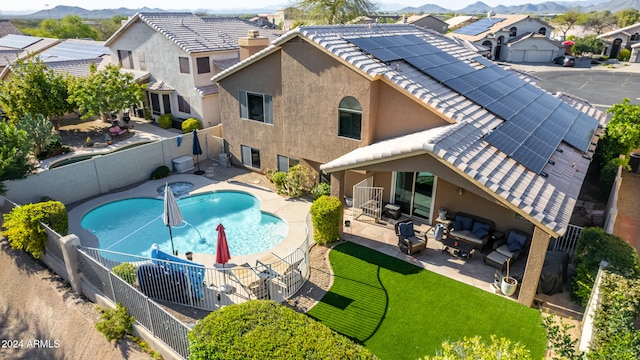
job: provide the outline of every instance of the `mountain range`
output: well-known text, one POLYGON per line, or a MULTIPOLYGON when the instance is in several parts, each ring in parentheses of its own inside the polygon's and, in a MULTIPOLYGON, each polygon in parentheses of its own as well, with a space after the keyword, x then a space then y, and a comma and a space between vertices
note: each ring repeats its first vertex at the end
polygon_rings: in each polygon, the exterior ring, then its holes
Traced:
MULTIPOLYGON (((400 4, 382 4, 378 7, 380 12, 442 14, 447 13, 466 14, 470 15, 477 14, 485 14, 490 11, 499 14, 559 14, 565 12, 571 7, 579 7, 584 12, 609 10, 615 12, 629 8, 640 9, 640 0, 588 0, 586 1, 561 1, 555 2, 551 1, 535 4, 530 3, 519 5, 506 6, 500 5, 493 7, 479 1, 460 9, 449 9, 433 4, 427 4, 417 7, 405 7, 400 4)), ((165 10, 154 8, 129 9, 125 8, 111 9, 89 10, 79 7, 59 5, 53 8, 30 13, 3 11, 0 16, 7 18, 26 18, 37 19, 56 18, 60 19, 68 15, 76 15, 82 18, 97 19, 111 18, 115 15, 130 16, 138 12, 165 12, 165 10)), ((264 8, 251 9, 215 10, 209 9, 183 10, 187 12, 197 12, 221 15, 258 14, 272 13, 279 9, 275 6, 268 6, 264 8)))

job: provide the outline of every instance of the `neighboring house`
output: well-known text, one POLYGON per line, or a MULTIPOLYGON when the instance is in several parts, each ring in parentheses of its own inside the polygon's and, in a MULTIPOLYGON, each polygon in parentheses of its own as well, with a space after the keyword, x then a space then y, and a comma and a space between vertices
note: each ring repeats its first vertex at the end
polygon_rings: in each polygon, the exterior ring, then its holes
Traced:
POLYGON ((22 35, 21 31, 17 28, 7 19, 0 19, 0 37, 3 37, 10 34, 17 35, 22 35))
POLYGON ((407 17, 405 16, 397 22, 402 23, 410 24, 433 30, 438 32, 444 34, 448 31, 449 25, 444 21, 432 15, 428 14, 421 15, 414 15, 407 17))
POLYGON ((415 25, 312 26, 293 29, 259 53, 211 78, 219 85, 223 136, 232 161, 259 172, 274 169, 286 172, 290 166, 301 163, 330 176, 332 193, 340 198, 351 197, 358 213, 371 206, 378 217, 385 204, 396 203, 404 214, 432 223, 440 208, 477 214, 495 221, 500 232, 515 228, 533 233, 533 243, 519 298, 521 303, 531 306, 550 238, 562 235, 566 230, 598 138, 595 134, 606 122, 606 114, 583 102, 570 97, 564 102, 447 37, 415 25))
POLYGON ((480 44, 491 49, 491 58, 499 61, 514 62, 551 62, 557 55, 565 53, 560 43, 550 39, 553 27, 545 22, 530 15, 496 15, 492 15, 449 33, 450 36, 480 44))
POLYGON ((617 58, 621 49, 628 49, 632 52, 629 61, 635 63, 640 62, 640 50, 639 46, 640 42, 640 22, 632 25, 599 35, 598 38, 602 40, 604 47, 603 53, 610 58, 617 58))
POLYGON ((452 18, 445 20, 448 26, 449 30, 454 30, 468 25, 478 20, 478 17, 474 16, 460 15, 462 16, 456 16, 452 18))
POLYGON ((179 126, 182 120, 193 117, 201 120, 204 128, 220 124, 220 115, 217 86, 209 82, 212 76, 238 62, 242 53, 238 38, 245 37, 251 32, 253 38, 245 41, 245 57, 255 52, 251 49, 255 41, 263 47, 277 37, 254 23, 238 18, 217 17, 211 18, 202 18, 190 13, 138 13, 131 17, 104 44, 110 48, 112 62, 136 73, 144 72, 146 76, 136 75, 148 79, 146 91, 145 107, 149 108, 155 118, 163 114, 173 114, 175 121, 173 126, 179 126))
MULTIPOLYGON (((100 68, 110 61, 110 52, 109 48, 105 47, 103 42, 89 40, 73 39, 59 41, 53 45, 37 53, 32 53, 31 56, 38 57, 44 62, 47 67, 52 69, 56 72, 78 77, 88 76, 90 72, 90 65, 95 64, 100 68)), ((12 71, 10 65, 0 72, 0 80, 4 80, 11 76, 12 71)))
POLYGON ((263 28, 272 29, 278 29, 277 23, 276 25, 275 22, 275 16, 272 18, 270 18, 266 15, 258 15, 248 20, 255 23, 259 26, 263 28))
POLYGON ((23 35, 10 34, 0 38, 0 72, 2 72, 9 64, 18 59, 24 59, 36 55, 50 47, 60 43, 61 40, 23 35))

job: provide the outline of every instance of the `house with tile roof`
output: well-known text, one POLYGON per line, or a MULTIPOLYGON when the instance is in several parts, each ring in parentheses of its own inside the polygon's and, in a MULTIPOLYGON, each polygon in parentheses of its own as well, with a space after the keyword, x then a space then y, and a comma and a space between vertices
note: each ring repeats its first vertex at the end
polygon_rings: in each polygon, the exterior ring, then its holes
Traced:
POLYGON ((3 36, 11 34, 18 35, 22 35, 22 32, 12 24, 10 20, 6 19, 0 19, 0 37, 5 37, 3 36))
POLYGON ((601 129, 606 120, 606 115, 583 101, 555 97, 532 84, 528 78, 504 69, 450 38, 416 26, 404 24, 380 25, 306 26, 290 31, 263 50, 211 78, 219 86, 223 137, 233 162, 259 172, 274 169, 286 172, 290 166, 301 163, 317 171, 316 177, 330 176, 332 195, 353 198, 354 209, 363 214, 366 205, 378 216, 386 204, 396 204, 404 215, 434 224, 438 209, 476 214, 494 221, 498 230, 520 229, 529 232, 533 237, 519 299, 520 303, 531 305, 550 238, 562 235, 566 230, 601 129))
POLYGON ((491 59, 502 61, 518 63, 523 62, 550 62, 557 56, 564 54, 564 50, 561 44, 551 39, 553 27, 540 19, 529 15, 491 15, 460 28, 447 35, 469 41, 491 48, 491 59))
POLYGON ((444 21, 432 15, 428 14, 423 14, 421 15, 413 15, 408 17, 404 16, 396 23, 402 23, 411 24, 436 31, 443 34, 447 33, 449 29, 449 25, 444 21))
POLYGON ((631 50, 631 56, 628 62, 633 62, 635 63, 640 62, 640 22, 639 22, 632 25, 605 33, 598 36, 599 39, 603 42, 604 48, 603 54, 611 58, 617 58, 621 50, 625 48, 631 50))
POLYGON ((18 34, 9 34, 0 38, 0 72, 4 71, 7 66, 17 59, 25 59, 31 56, 37 55, 43 51, 61 42, 62 41, 58 39, 44 38, 18 34))
POLYGON ((112 62, 129 71, 136 73, 136 77, 147 79, 145 107, 150 109, 155 119, 164 114, 171 114, 179 121, 174 121, 175 126, 179 125, 181 120, 193 117, 201 120, 204 127, 214 126, 220 123, 220 115, 217 86, 209 82, 212 76, 239 61, 242 56, 252 54, 253 43, 259 43, 262 48, 278 36, 252 22, 238 18, 221 17, 203 18, 190 13, 150 13, 142 12, 130 17, 104 44, 110 48, 112 62), (253 36, 248 39, 249 31, 253 36))
POLYGON ((449 30, 454 30, 468 25, 478 20, 478 16, 462 15, 458 15, 444 21, 448 24, 449 30))

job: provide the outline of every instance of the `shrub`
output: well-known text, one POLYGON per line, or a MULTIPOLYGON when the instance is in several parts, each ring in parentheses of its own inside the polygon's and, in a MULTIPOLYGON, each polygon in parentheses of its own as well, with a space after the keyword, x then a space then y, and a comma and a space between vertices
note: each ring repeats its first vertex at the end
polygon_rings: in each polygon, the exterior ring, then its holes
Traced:
POLYGON ((63 236, 68 234, 68 218, 65 205, 58 201, 49 201, 45 202, 24 205, 13 208, 11 212, 4 215, 4 226, 6 230, 2 232, 2 236, 6 236, 11 247, 15 249, 23 250, 29 253, 35 258, 40 258, 44 253, 48 237, 47 233, 40 223, 44 223, 63 236))
POLYGON ((285 184, 285 190, 288 195, 292 197, 299 197, 309 192, 313 185, 309 168, 302 165, 297 165, 292 167, 288 169, 287 178, 285 184))
POLYGON ((270 182, 273 183, 273 182, 272 178, 275 173, 279 171, 275 169, 266 169, 265 171, 265 175, 270 182))
POLYGON ((640 282, 636 279, 629 279, 622 276, 605 271, 602 280, 600 290, 600 305, 595 312, 593 337, 587 358, 594 360, 617 359, 640 359, 640 332, 635 329, 634 322, 640 313, 640 282))
POLYGON ((173 115, 171 114, 165 114, 158 117, 158 124, 161 128, 166 129, 168 129, 172 127, 173 121, 173 115))
POLYGON ((59 141, 55 141, 47 146, 37 157, 39 160, 43 160, 57 155, 69 153, 71 150, 68 146, 62 145, 59 141))
POLYGON ((112 268, 113 273, 131 285, 135 285, 137 276, 137 266, 130 263, 122 263, 112 268))
POLYGON ((151 120, 152 118, 152 113, 150 109, 148 108, 144 108, 143 111, 143 116, 145 120, 151 120))
POLYGON ((164 178, 168 176, 170 172, 170 169, 166 166, 163 165, 154 170, 151 175, 150 179, 152 180, 164 178))
POLYGON ((477 336, 470 338, 465 337, 464 340, 455 342, 444 342, 442 345, 443 349, 441 355, 430 357, 425 357, 425 360, 474 359, 489 359, 512 360, 528 360, 532 359, 530 352, 525 346, 519 343, 513 343, 509 340, 505 338, 498 338, 494 335, 491 335, 491 342, 487 344, 481 341, 481 337, 477 336))
POLYGON ((314 236, 316 244, 325 244, 333 242, 339 238, 339 230, 341 225, 342 203, 337 197, 323 195, 314 201, 310 209, 314 231, 314 236))
MULTIPOLYGON (((565 322, 560 318, 551 312, 549 315, 543 317, 543 322, 546 328, 549 345, 549 350, 552 350, 556 356, 560 356, 561 359, 581 360, 585 358, 585 354, 579 350, 577 339, 573 339, 570 332, 575 326, 569 324, 565 322)), ((558 357, 554 357, 554 359, 558 359, 558 357)))
POLYGON ((128 314, 127 309, 118 302, 115 309, 107 308, 99 308, 102 320, 96 323, 96 329, 102 333, 110 343, 113 339, 117 343, 131 333, 133 329, 134 318, 128 314))
POLYGON ((325 183, 318 183, 311 189, 311 193, 312 195, 314 200, 318 199, 320 196, 325 195, 330 195, 331 188, 329 184, 325 183))
POLYGON ((256 300, 224 307, 211 313, 203 319, 197 322, 192 331, 188 333, 190 359, 355 359, 375 359, 374 355, 368 350, 344 336, 335 332, 328 327, 303 314, 298 313, 273 301, 264 301, 256 300))
POLYGON ((576 257, 576 274, 573 279, 571 297, 586 307, 591 292, 600 263, 603 260, 609 263, 609 270, 629 277, 636 278, 640 275, 640 261, 637 252, 623 240, 617 236, 608 234, 602 228, 584 228, 577 242, 575 251, 576 257))
POLYGON ((198 130, 202 129, 201 121, 198 119, 194 118, 190 118, 184 121, 183 121, 181 126, 183 133, 189 133, 193 131, 194 130, 198 130))
POLYGON ((618 58, 619 61, 628 61, 630 58, 630 54, 631 54, 630 50, 625 48, 620 51, 617 58, 618 58))
POLYGON ((287 174, 279 171, 274 173, 271 177, 271 182, 275 184, 278 194, 280 194, 284 193, 284 185, 287 179, 287 174))

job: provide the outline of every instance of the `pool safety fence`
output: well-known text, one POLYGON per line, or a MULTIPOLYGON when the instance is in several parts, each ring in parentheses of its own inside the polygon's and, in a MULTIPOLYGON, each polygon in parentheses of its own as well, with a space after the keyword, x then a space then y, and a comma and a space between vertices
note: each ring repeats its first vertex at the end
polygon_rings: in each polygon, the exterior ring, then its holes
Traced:
POLYGON ((187 334, 191 330, 188 326, 175 317, 161 306, 143 293, 137 288, 113 273, 110 268, 102 264, 98 261, 84 249, 78 249, 78 262, 80 270, 85 278, 113 302, 122 304, 134 318, 136 322, 152 334, 181 357, 187 359, 189 355, 187 334))

